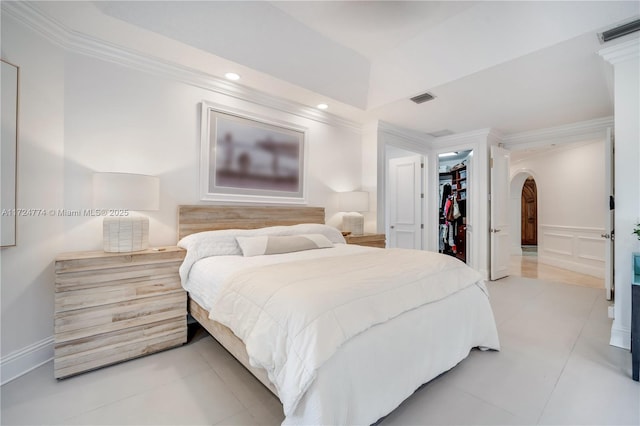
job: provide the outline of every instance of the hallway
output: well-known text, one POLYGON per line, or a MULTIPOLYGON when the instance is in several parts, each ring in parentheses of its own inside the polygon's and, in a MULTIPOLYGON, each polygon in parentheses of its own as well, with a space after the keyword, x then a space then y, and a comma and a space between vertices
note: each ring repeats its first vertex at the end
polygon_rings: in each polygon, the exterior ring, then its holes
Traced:
POLYGON ((548 281, 553 281, 593 288, 604 289, 604 279, 544 264, 538 263, 538 257, 534 254, 526 254, 522 256, 511 256, 510 263, 510 275, 540 279, 548 281))

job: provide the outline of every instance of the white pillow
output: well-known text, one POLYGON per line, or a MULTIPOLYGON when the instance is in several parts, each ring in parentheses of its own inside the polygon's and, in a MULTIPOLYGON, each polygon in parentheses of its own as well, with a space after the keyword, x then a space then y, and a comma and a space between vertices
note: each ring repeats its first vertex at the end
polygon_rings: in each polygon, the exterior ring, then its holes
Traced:
POLYGON ((236 255, 242 256, 242 251, 235 237, 240 236, 244 237, 266 235, 290 235, 313 234, 322 234, 333 243, 346 243, 344 238, 338 229, 324 224, 299 224, 290 226, 278 226, 247 230, 232 229, 195 233, 182 238, 177 245, 187 250, 185 258, 179 269, 179 273, 183 284, 185 284, 193 264, 201 259, 212 256, 236 255))
POLYGON ((178 242, 178 246, 185 249, 193 254, 197 254, 198 259, 210 256, 233 255, 243 255, 235 237, 244 237, 270 235, 289 235, 322 234, 333 243, 345 243, 344 238, 339 230, 328 225, 322 224, 300 224, 290 226, 278 226, 247 230, 233 229, 201 232, 192 234, 183 238, 178 242))
POLYGON ((236 239, 241 248, 244 257, 278 254, 309 250, 333 247, 333 243, 328 238, 321 234, 307 234, 305 235, 294 235, 284 236, 270 235, 250 237, 237 237, 236 239))

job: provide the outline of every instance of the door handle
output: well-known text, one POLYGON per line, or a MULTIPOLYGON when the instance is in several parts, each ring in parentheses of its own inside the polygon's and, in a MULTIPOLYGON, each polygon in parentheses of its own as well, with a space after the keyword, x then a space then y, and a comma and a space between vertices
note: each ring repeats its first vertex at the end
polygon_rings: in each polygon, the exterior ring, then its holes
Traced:
POLYGON ((395 229, 395 227, 396 226, 392 225, 391 224, 390 229, 395 229))
POLYGON ((501 231, 502 230, 498 229, 491 228, 490 231, 492 233, 497 233, 501 231))
POLYGON ((601 237, 607 239, 611 238, 610 234, 601 234, 601 237))

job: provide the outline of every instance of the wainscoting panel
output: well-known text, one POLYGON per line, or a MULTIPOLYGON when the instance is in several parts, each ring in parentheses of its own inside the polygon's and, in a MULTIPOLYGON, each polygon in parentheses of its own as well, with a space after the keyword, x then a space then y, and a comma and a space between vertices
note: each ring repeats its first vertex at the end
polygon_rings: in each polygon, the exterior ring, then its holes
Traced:
POLYGON ((544 248, 547 253, 551 253, 560 255, 565 256, 572 256, 573 252, 574 240, 573 236, 569 234, 554 232, 543 232, 544 238, 544 248))
POLYGON ((600 278, 604 278, 605 256, 605 239, 600 236, 606 230, 599 228, 593 228, 570 226, 548 225, 541 224, 539 228, 540 237, 538 248, 538 262, 594 276, 600 278))
POLYGON ((601 236, 593 237, 577 236, 577 246, 578 244, 577 254, 579 258, 588 260, 589 261, 605 262, 605 251, 604 253, 605 245, 605 241, 601 236))

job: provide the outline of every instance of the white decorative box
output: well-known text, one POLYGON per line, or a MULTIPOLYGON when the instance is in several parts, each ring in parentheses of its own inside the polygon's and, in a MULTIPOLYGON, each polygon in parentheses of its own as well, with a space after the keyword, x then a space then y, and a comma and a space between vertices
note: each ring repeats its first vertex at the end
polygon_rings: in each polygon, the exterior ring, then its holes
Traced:
POLYGON ((112 217, 104 218, 103 225, 104 252, 131 252, 144 250, 148 248, 149 224, 148 218, 143 216, 131 216, 127 217, 112 217))

